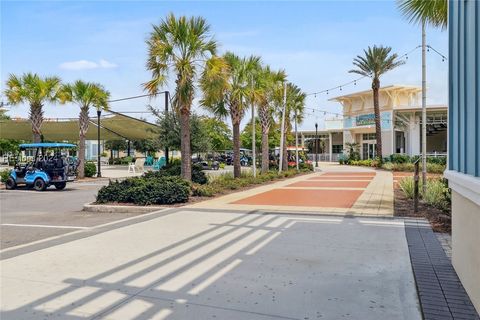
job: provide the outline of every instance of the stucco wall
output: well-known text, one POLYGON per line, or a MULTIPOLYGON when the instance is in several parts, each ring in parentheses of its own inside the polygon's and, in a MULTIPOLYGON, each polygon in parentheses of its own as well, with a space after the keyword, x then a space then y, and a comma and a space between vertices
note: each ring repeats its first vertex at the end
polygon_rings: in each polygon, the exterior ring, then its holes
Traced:
POLYGON ((477 310, 480 311, 480 207, 453 190, 452 195, 452 209, 454 213, 452 217, 452 261, 460 279, 477 310))

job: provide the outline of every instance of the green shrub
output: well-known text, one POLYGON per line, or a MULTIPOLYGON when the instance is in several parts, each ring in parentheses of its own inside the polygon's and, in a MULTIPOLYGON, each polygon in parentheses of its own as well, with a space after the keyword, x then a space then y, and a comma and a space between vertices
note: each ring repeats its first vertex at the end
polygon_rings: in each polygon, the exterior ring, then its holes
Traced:
POLYGON ((0 181, 5 183, 10 175, 11 171, 11 169, 5 169, 0 171, 0 181))
MULTIPOLYGON (((426 190, 423 194, 422 182, 420 178, 419 183, 419 197, 423 199, 427 204, 431 206, 445 211, 449 211, 451 200, 451 190, 449 189, 445 179, 427 179, 426 190)), ((401 189, 404 193, 407 198, 412 199, 414 198, 414 177, 405 177, 399 181, 399 185, 401 189)))
POLYGON ((405 154, 391 154, 389 160, 393 163, 399 163, 397 164, 403 163, 407 163, 411 162, 411 160, 409 156, 405 154))
MULTIPOLYGON (((175 160, 170 163, 157 171, 151 171, 144 173, 143 177, 147 178, 156 178, 168 176, 181 176, 181 162, 175 160)), ((202 171, 201 167, 197 165, 192 165, 192 182, 199 184, 205 184, 209 181, 204 171, 202 171)))
POLYGON ((433 163, 427 163, 427 172, 432 173, 441 174, 446 170, 446 166, 445 164, 433 163))
POLYGON ((219 167, 220 169, 224 169, 226 165, 225 163, 221 162, 220 164, 219 162, 219 167))
POLYGON ((97 194, 97 203, 107 203, 111 202, 128 203, 133 203, 139 205, 166 204, 182 203, 188 201, 190 190, 190 183, 178 177, 167 176, 163 177, 158 177, 147 179, 143 177, 139 177, 129 178, 119 182, 118 181, 110 182, 109 185, 102 187, 97 194))
POLYGON ((439 209, 446 211, 450 208, 450 191, 440 179, 428 179, 426 187, 426 191, 424 195, 422 192, 422 197, 425 202, 430 205, 439 209))
POLYGON ((84 173, 85 177, 92 177, 96 174, 97 170, 96 166, 94 162, 86 162, 84 168, 84 173))
POLYGON ((446 166, 446 160, 447 160, 446 156, 439 156, 435 157, 427 157, 427 163, 436 164, 446 166))
POLYGON ((208 197, 212 197, 216 194, 221 193, 222 190, 216 185, 212 184, 201 185, 199 184, 194 184, 191 189, 192 193, 193 196, 208 197))
MULTIPOLYGON (((407 198, 412 199, 413 199, 414 195, 414 178, 412 177, 404 177, 406 178, 402 178, 399 182, 399 186, 404 193, 407 198)), ((419 181, 419 191, 421 188, 421 181, 419 181)))

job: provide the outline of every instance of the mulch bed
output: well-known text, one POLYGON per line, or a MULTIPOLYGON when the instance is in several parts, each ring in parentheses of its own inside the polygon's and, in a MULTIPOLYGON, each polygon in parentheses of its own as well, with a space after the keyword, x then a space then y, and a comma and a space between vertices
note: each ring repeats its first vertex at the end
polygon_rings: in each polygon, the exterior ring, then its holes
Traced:
POLYGON ((418 212, 414 214, 414 204, 413 199, 408 199, 400 188, 396 187, 394 189, 394 216, 403 217, 418 217, 427 219, 430 223, 434 232, 451 233, 451 212, 445 212, 436 208, 430 206, 426 204, 419 200, 418 212))

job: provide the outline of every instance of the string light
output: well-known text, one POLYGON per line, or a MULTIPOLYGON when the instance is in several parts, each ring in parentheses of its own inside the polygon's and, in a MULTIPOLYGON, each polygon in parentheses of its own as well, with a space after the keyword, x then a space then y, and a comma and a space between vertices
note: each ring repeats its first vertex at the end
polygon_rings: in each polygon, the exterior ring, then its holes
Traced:
MULTIPOLYGON (((316 98, 318 94, 326 93, 328 96, 331 90, 332 91, 338 89, 343 92, 343 88, 352 84, 355 86, 357 85, 357 82, 367 77, 372 77, 372 73, 367 76, 363 76, 346 83, 337 86, 307 94, 307 96, 313 95, 316 98)), ((404 59, 405 61, 409 59, 409 55, 420 48, 421 48, 421 45, 416 46, 416 47, 402 55, 399 56, 398 59, 404 59)), ((430 49, 437 54, 442 57, 442 61, 443 63, 446 59, 447 60, 446 56, 442 54, 431 46, 427 44, 427 48, 430 49)))

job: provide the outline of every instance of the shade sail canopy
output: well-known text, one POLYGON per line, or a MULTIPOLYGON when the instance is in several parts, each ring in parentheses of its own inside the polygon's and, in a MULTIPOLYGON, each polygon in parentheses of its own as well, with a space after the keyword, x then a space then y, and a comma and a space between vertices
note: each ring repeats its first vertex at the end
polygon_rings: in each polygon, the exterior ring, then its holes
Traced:
MULTIPOLYGON (((100 129, 101 140, 119 140, 123 139, 132 140, 141 140, 155 137, 157 126, 131 117, 127 117, 120 115, 116 115, 109 117, 101 118, 100 129)), ((79 125, 77 120, 64 120, 46 119, 42 125, 42 133, 46 141, 77 141, 79 136, 79 125)), ((0 138, 5 139, 24 140, 28 141, 32 139, 31 125, 29 119, 15 119, 11 120, 0 120, 0 138)), ((97 140, 97 132, 96 119, 94 118, 90 124, 86 136, 86 140, 97 140)))

